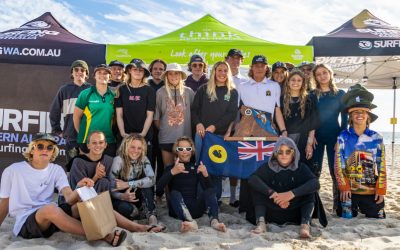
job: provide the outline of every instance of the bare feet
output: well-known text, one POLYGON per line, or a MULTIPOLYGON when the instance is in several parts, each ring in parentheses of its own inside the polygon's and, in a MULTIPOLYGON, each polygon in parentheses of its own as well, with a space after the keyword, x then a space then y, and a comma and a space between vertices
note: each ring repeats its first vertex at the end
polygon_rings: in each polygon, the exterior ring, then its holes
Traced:
POLYGON ((225 227, 224 223, 220 222, 216 219, 212 219, 211 223, 210 223, 212 228, 218 231, 225 232, 226 232, 226 225, 225 227))
POLYGON ((150 215, 148 219, 148 225, 157 225, 158 223, 157 217, 154 215, 150 215))
POLYGON ((301 224, 300 227, 300 238, 305 238, 303 239, 310 238, 311 238, 310 230, 310 226, 307 224, 301 224))
POLYGON ((181 227, 180 231, 183 233, 191 231, 197 230, 198 228, 197 222, 194 220, 192 221, 184 221, 181 223, 181 227))
POLYGON ((256 227, 252 230, 250 231, 253 233, 258 234, 265 233, 266 231, 266 223, 263 221, 259 221, 256 227))

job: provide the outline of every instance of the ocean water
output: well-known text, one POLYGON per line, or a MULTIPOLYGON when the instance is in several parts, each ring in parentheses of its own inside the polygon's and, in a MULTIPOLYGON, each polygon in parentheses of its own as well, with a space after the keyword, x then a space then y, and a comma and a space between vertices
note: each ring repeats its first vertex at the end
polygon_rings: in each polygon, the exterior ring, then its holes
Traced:
MULTIPOLYGON (((383 135, 384 141, 384 143, 388 145, 388 144, 392 144, 392 132, 379 132, 383 135)), ((400 144, 400 132, 395 132, 394 143, 396 144, 400 144)))

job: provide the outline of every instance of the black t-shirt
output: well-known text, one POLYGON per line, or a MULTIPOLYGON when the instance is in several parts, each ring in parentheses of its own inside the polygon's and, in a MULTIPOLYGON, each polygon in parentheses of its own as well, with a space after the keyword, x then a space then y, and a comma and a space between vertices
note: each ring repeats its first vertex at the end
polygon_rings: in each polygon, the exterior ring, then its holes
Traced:
MULTIPOLYGON (((128 133, 138 133, 142 132, 147 115, 147 111, 155 111, 155 106, 156 102, 155 91, 149 86, 145 85, 139 88, 135 88, 129 87, 125 85, 119 89, 120 93, 119 97, 116 99, 115 104, 116 108, 123 108, 123 116, 125 132, 128 133)), ((152 139, 153 129, 150 128, 146 136, 147 141, 152 139)))
POLYGON ((159 89, 165 85, 164 81, 162 80, 157 84, 155 83, 153 79, 149 79, 148 82, 148 83, 155 91, 156 93, 158 90, 159 89))

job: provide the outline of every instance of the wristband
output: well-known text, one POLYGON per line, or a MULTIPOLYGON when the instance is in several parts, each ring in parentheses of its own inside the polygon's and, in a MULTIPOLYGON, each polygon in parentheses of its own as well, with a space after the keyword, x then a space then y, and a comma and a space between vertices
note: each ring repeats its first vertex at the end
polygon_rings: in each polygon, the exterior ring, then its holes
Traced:
POLYGON ((128 181, 129 188, 130 186, 132 188, 134 185, 134 181, 128 181))
POLYGON ((288 132, 286 131, 288 130, 284 129, 280 131, 281 133, 288 132))

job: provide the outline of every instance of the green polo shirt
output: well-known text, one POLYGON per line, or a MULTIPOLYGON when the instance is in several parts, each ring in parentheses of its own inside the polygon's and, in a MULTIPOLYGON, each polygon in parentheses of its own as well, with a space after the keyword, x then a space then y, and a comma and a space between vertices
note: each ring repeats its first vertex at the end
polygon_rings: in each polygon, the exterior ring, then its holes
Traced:
POLYGON ((93 131, 97 130, 101 131, 105 134, 107 143, 115 143, 116 141, 112 131, 112 123, 114 112, 114 100, 115 94, 108 88, 106 93, 102 97, 97 90, 95 85, 91 87, 82 91, 79 95, 77 100, 75 106, 84 111, 80 124, 79 132, 77 138, 77 143, 86 143, 87 136, 93 131))

